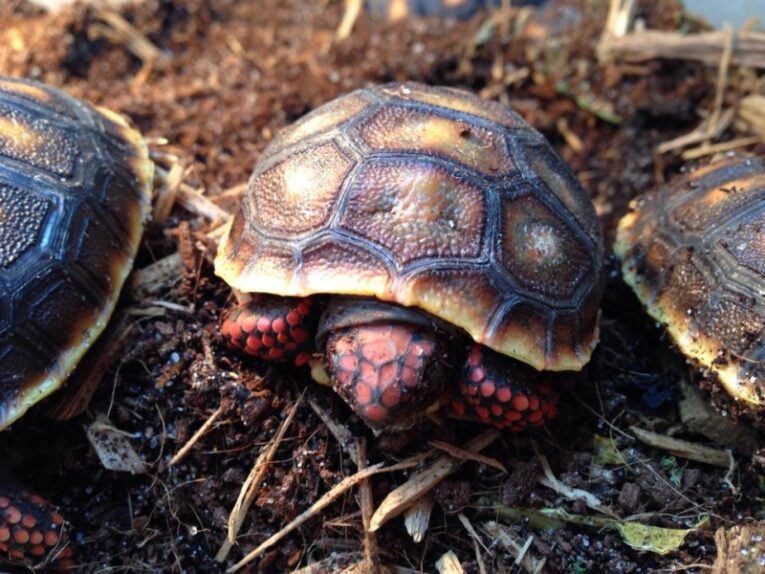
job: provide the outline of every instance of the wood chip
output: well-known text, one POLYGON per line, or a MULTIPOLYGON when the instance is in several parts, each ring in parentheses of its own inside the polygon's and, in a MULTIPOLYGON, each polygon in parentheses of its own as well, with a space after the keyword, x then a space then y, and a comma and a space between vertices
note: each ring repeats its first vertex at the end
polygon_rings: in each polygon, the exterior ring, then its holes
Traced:
POLYGON ((431 514, 435 504, 433 498, 429 493, 422 496, 404 512, 404 524, 407 531, 410 536, 415 543, 421 543, 429 527, 431 514))
POLYGON ((664 450, 675 456, 703 463, 721 467, 726 469, 731 466, 732 454, 728 451, 717 449, 692 442, 675 438, 645 430, 638 427, 633 426, 629 428, 637 438, 642 442, 652 447, 664 450))
POLYGON ((132 298, 137 301, 141 301, 156 297, 163 291, 168 289, 182 278, 183 272, 183 267, 181 255, 177 252, 172 254, 133 272, 131 276, 129 289, 132 298))
MULTIPOLYGON (((379 506, 372 518, 370 527, 373 531, 378 529, 388 521, 402 513, 418 499, 458 468, 465 461, 446 454, 439 458, 424 469, 412 475, 407 482, 390 492, 379 506)), ((468 441, 463 450, 471 452, 479 452, 488 446, 500 436, 495 430, 489 430, 468 441)))
POLYGON ((714 535, 717 548, 717 557, 712 567, 712 574, 761 574, 765 569, 765 522, 760 521, 749 524, 735 526, 729 529, 719 528, 714 535))
POLYGON ((146 472, 146 466, 131 443, 133 437, 128 433, 115 428, 104 413, 99 413, 94 421, 85 427, 86 435, 94 449, 102 465, 108 470, 122 472, 128 472, 132 474, 142 474, 146 472))
POLYGON ((542 558, 536 558, 529 550, 533 537, 528 537, 522 545, 516 538, 516 536, 511 528, 494 521, 487 521, 482 526, 483 529, 491 539, 505 548, 515 559, 515 563, 531 574, 537 574, 543 571, 546 559, 542 558))
POLYGON ((609 508, 602 503, 596 496, 585 490, 572 487, 560 481, 554 474, 546 457, 540 453, 536 441, 532 440, 531 442, 543 471, 544 476, 539 478, 539 483, 553 490, 560 495, 570 500, 582 500, 590 508, 613 518, 619 519, 620 517, 609 508))
POLYGON ((439 558, 436 564, 436 568, 439 574, 464 574, 464 570, 456 555, 453 551, 449 550, 439 558))

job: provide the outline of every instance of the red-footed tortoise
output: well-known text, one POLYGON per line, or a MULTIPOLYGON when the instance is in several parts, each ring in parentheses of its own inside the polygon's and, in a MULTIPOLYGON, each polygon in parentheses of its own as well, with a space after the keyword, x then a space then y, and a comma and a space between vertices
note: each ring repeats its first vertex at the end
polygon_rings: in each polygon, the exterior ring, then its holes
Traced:
POLYGON ((603 282, 603 260, 599 224, 588 196, 543 136, 503 104, 484 101, 464 91, 405 82, 358 90, 319 107, 279 134, 259 159, 240 207, 216 255, 216 273, 247 301, 227 316, 221 332, 235 346, 256 357, 309 363, 317 348, 337 392, 373 429, 390 430, 412 425, 430 405, 458 386, 462 397, 453 401, 454 409, 500 427, 516 430, 543 424, 556 411, 550 371, 581 370, 597 342, 599 305, 603 282))
POLYGON ((728 393, 752 414, 765 410, 765 226, 765 162, 755 157, 725 157, 700 168, 681 175, 667 185, 638 199, 630 212, 620 220, 614 251, 622 261, 623 276, 654 319, 663 324, 679 349, 693 362, 719 381, 728 393))
MULTIPOLYGON (((0 430, 8 427, 36 403, 60 387, 108 322, 133 261, 149 213, 154 167, 141 136, 120 116, 107 110, 97 110, 53 88, 35 82, 0 77, 0 430)), ((6 476, 8 468, 0 467, 0 555, 19 562, 38 563, 58 557, 64 564, 71 555, 62 527, 63 519, 50 505, 6 476)))

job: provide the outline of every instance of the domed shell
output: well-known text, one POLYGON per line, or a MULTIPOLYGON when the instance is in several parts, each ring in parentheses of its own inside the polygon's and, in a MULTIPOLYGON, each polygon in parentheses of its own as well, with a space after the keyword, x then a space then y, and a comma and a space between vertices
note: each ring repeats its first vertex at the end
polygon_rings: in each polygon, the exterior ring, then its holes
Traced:
POLYGON ((34 82, 0 77, 0 430, 13 422, 33 404, 62 385, 88 347, 101 332, 111 314, 134 257, 149 210, 154 167, 142 138, 120 116, 105 110, 99 112, 53 88, 34 82))
POLYGON ((765 327, 765 166, 760 158, 740 158, 725 159, 679 177, 658 191, 644 196, 620 222, 615 247, 616 255, 621 259, 624 279, 633 289, 652 317, 664 324, 675 343, 685 355, 716 374, 720 382, 732 396, 760 409, 765 403, 765 339, 762 334, 765 327))
POLYGON ((409 83, 384 85, 355 91, 320 107, 283 131, 264 151, 254 171, 241 206, 217 253, 216 273, 238 291, 300 296, 320 293, 366 296, 419 308, 464 330, 476 341, 544 370, 578 370, 588 361, 597 339, 598 308, 604 278, 599 224, 588 196, 542 135, 506 106, 480 99, 464 91, 409 83))

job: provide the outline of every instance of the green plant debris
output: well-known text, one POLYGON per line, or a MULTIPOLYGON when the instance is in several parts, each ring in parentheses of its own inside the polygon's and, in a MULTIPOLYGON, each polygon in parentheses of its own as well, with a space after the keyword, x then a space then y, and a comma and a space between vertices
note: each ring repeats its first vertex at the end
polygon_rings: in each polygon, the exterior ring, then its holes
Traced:
POLYGON ((619 466, 627 463, 617 447, 616 443, 612 437, 595 434, 593 439, 594 453, 594 461, 601 466, 619 466))
POLYGON ((678 487, 682 486, 683 470, 679 465, 677 459, 673 456, 662 457, 660 465, 663 470, 668 473, 668 479, 674 486, 678 487))
POLYGON ((628 546, 640 550, 647 551, 662 555, 675 551, 679 548, 690 533, 708 525, 708 515, 701 515, 696 525, 690 528, 684 529, 668 528, 648 525, 637 522, 619 520, 600 516, 586 516, 572 514, 561 508, 545 508, 541 509, 519 508, 513 508, 494 505, 490 507, 498 516, 512 523, 516 523, 526 518, 534 529, 556 529, 564 527, 568 523, 600 529, 609 529, 617 531, 628 546))

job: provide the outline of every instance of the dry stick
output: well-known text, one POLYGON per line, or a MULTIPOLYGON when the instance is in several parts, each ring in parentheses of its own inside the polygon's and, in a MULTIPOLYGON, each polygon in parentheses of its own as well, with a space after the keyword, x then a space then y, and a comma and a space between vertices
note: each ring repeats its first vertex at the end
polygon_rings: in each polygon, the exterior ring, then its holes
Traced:
MULTIPOLYGON (((359 504, 361 511, 364 538, 365 566, 365 572, 372 574, 378 574, 380 571, 379 549, 376 534, 369 529, 369 526, 374 506, 373 496, 371 486, 369 480, 365 478, 359 485, 359 504)), ((360 439, 357 444, 358 460, 357 466, 360 471, 366 470, 367 466, 366 440, 360 439)))
POLYGON ((359 446, 350 430, 346 427, 336 422, 331 416, 327 410, 323 408, 319 402, 313 398, 309 398, 308 403, 317 415, 327 427, 330 432, 335 438, 343 450, 349 455, 356 466, 361 469, 359 446))
POLYGON ((652 447, 664 450, 676 456, 683 458, 724 468, 730 468, 732 456, 729 450, 722 450, 709 447, 684 440, 674 438, 642 429, 638 427, 633 426, 629 428, 640 441, 652 447))
POLYGON ((343 40, 350 36, 354 26, 363 9, 362 0, 345 0, 345 8, 342 20, 335 34, 337 40, 343 40))
POLYGON ((478 454, 452 445, 443 441, 434 440, 429 442, 430 445, 445 452, 455 458, 463 460, 472 460, 501 471, 506 474, 508 474, 508 472, 504 465, 494 458, 478 454))
POLYGON ((483 558, 481 551, 482 547, 489 555, 492 552, 486 547, 472 524, 464 514, 461 511, 458 515, 459 520, 472 539, 477 562, 479 567, 479 574, 487 574, 487 570, 483 558))
MULTIPOLYGON (((641 62, 653 59, 678 59, 702 62, 713 66, 719 63, 728 40, 726 33, 722 31, 716 31, 691 34, 652 30, 645 30, 628 33, 621 37, 612 37, 609 42, 609 54, 612 58, 632 62, 641 62)), ((742 31, 736 35, 731 61, 735 65, 754 68, 765 68, 765 34, 760 32, 742 31)))
MULTIPOLYGON (((390 492, 379 506, 372 518, 369 528, 373 531, 378 529, 389 520, 402 513, 418 498, 429 491, 437 484, 458 468, 465 461, 456 459, 448 454, 440 457, 426 468, 412 475, 407 482, 390 492)), ((500 434, 493 430, 489 430, 466 442, 464 450, 475 452, 480 452, 498 438, 500 434)))
POLYGON ((269 443, 268 447, 262 450, 249 475, 243 484, 236 502, 229 516, 227 538, 214 558, 219 562, 223 562, 233 546, 260 484, 267 470, 269 464, 272 460, 298 410, 304 396, 305 390, 298 398, 289 414, 282 422, 277 432, 269 443))
POLYGON ((360 482, 376 474, 409 469, 417 464, 417 460, 408 460, 385 468, 379 463, 344 479, 297 517, 280 530, 265 541, 225 572, 230 573, 235 572, 249 563, 265 550, 278 542, 294 530, 328 506, 348 490, 360 482))
POLYGON ((192 213, 200 215, 214 222, 220 223, 229 221, 232 215, 205 196, 187 184, 183 183, 179 186, 178 193, 178 203, 192 213))
POLYGON ((172 458, 168 464, 168 467, 175 465, 182 460, 199 440, 212 426, 217 420, 223 412, 223 409, 220 405, 208 418, 204 423, 193 435, 186 443, 172 458))
POLYGON ((690 161, 718 153, 723 153, 761 143, 764 139, 760 136, 749 136, 715 144, 701 146, 684 151, 681 155, 683 160, 690 161))

